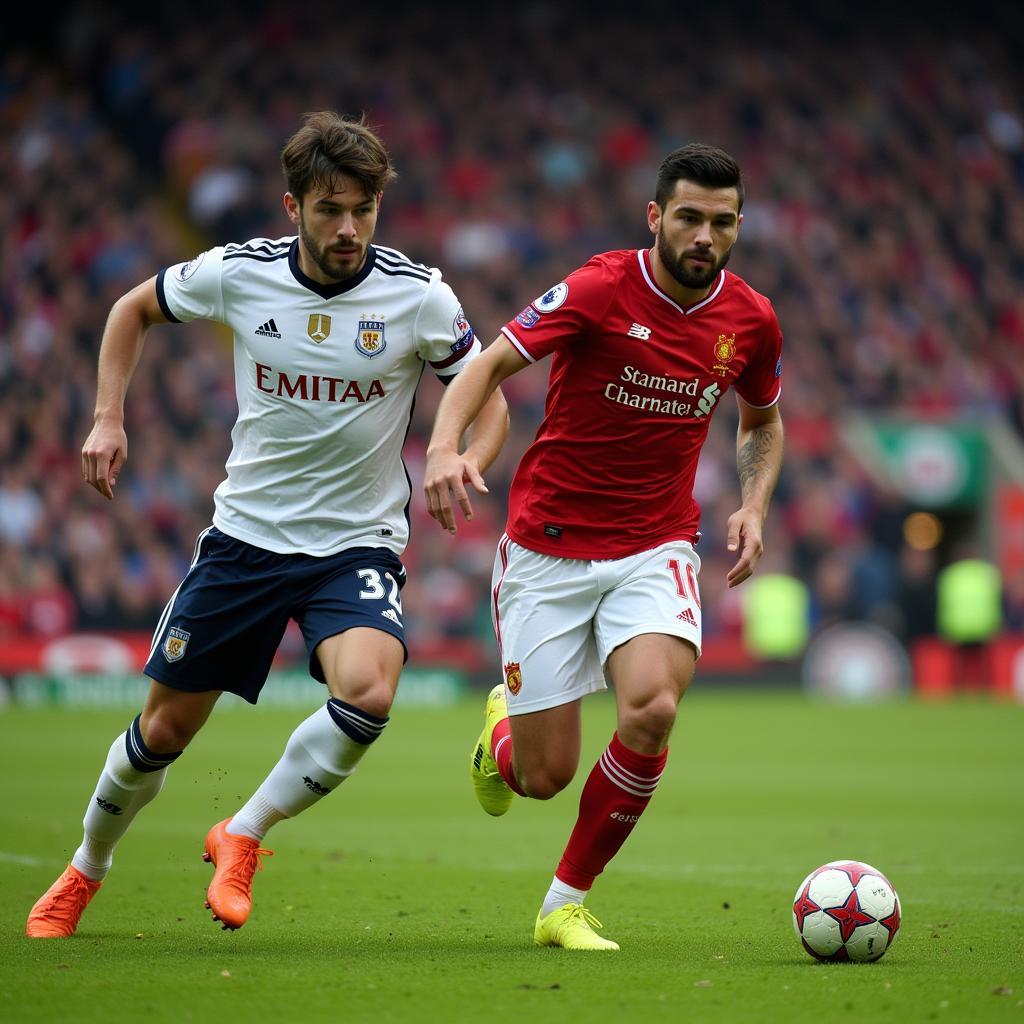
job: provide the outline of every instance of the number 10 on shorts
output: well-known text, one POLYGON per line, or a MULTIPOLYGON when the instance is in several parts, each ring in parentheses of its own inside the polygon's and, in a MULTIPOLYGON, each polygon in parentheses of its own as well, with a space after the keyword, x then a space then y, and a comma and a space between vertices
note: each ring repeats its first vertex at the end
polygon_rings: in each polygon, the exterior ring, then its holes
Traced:
POLYGON ((692 600, 699 610, 701 606, 699 592, 695 573, 692 565, 687 563, 685 567, 685 582, 677 559, 669 559, 666 566, 673 576, 678 596, 685 600, 692 600))

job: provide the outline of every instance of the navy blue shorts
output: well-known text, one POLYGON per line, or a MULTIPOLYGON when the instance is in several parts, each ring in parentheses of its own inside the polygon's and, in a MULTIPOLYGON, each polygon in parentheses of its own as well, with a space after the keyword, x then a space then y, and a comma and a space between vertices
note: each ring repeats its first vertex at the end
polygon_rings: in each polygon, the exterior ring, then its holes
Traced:
POLYGON ((156 630, 144 673, 172 688, 192 692, 219 690, 235 693, 255 705, 289 620, 294 617, 304 636, 311 674, 322 683, 326 681, 315 650, 320 641, 354 627, 370 627, 389 633, 405 645, 400 593, 406 574, 399 557, 385 548, 357 547, 327 557, 270 552, 225 535, 214 526, 199 535, 192 566, 164 610, 156 630))

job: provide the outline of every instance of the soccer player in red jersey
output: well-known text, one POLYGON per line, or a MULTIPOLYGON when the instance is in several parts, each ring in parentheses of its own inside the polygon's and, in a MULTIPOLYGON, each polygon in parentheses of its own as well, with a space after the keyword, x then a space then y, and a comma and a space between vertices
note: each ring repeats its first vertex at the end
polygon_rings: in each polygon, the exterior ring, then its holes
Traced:
POLYGON ((441 403, 428 451, 424 488, 430 514, 454 533, 454 504, 472 515, 467 485, 484 492, 483 478, 458 449, 463 431, 502 380, 549 354, 552 360, 544 419, 513 480, 507 528, 498 546, 492 587, 492 614, 505 677, 488 695, 483 732, 471 756, 471 777, 484 810, 500 816, 515 795, 547 800, 569 785, 579 765, 581 697, 614 682, 618 728, 584 785, 576 824, 537 917, 534 940, 540 945, 599 950, 619 949, 595 931, 599 924, 583 904, 586 893, 631 832, 653 794, 665 767, 670 733, 701 648, 701 614, 698 581, 699 508, 692 494, 697 462, 713 412, 732 386, 740 409, 736 456, 743 504, 727 521, 727 548, 737 558, 726 579, 732 588, 749 578, 762 555, 762 526, 782 462, 781 333, 770 302, 725 268, 742 222, 743 186, 740 168, 727 153, 706 144, 688 144, 664 158, 646 217, 656 243, 649 249, 601 253, 530 304, 505 326, 496 341, 450 385, 441 403))

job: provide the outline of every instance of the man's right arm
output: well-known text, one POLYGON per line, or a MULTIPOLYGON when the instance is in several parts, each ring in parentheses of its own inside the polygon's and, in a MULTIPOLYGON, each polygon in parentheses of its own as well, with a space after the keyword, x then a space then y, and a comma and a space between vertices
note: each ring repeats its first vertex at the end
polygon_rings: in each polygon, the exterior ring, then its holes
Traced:
POLYGON ((428 448, 424 479, 424 488, 428 512, 439 524, 453 534, 456 530, 452 502, 453 496, 467 518, 472 518, 472 508, 465 486, 466 479, 481 493, 487 493, 482 477, 471 460, 467 460, 459 451, 460 442, 468 426, 474 421, 489 398, 503 380, 530 364, 502 334, 485 351, 466 366, 447 387, 439 406, 428 448))
POLYGON ((158 301, 155 276, 137 286, 115 302, 108 317, 100 348, 94 425, 82 448, 83 479, 109 500, 113 498, 113 489, 127 456, 127 440, 124 428, 124 403, 129 383, 140 357, 147 329, 154 324, 168 322, 158 301))

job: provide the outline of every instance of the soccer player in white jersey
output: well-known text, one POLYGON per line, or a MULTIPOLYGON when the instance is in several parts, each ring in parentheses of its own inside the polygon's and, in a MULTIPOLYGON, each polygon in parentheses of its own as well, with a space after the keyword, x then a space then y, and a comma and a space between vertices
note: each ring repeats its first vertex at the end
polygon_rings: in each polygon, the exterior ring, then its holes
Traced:
MULTIPOLYGON (((84 478, 110 500, 127 455, 122 406, 149 325, 207 318, 232 328, 238 410, 226 478, 216 490, 213 525, 199 536, 190 569, 159 619, 145 671, 152 681, 144 709, 113 742, 85 815, 83 839, 67 868, 31 910, 25 930, 30 937, 69 937, 110 868, 114 849, 138 812, 159 793, 168 768, 206 721, 222 691, 230 691, 255 704, 289 617, 297 620, 306 641, 311 674, 327 687, 329 700, 295 730, 266 779, 237 813, 210 828, 203 857, 215 866, 206 904, 226 929, 242 927, 251 910, 251 879, 267 851, 260 845, 268 828, 317 802, 347 779, 386 724, 406 655, 400 593, 405 577, 400 557, 408 539, 409 480, 401 456, 416 388, 426 362, 446 384, 482 350, 456 297, 438 272, 372 242, 383 190, 395 174, 384 145, 366 125, 326 111, 310 114, 282 151, 286 212, 298 235, 216 247, 141 284, 114 303, 100 348, 95 424, 82 449, 84 478)), ((505 402, 499 393, 474 421, 467 456, 467 482, 482 487, 481 472, 499 451, 509 425, 505 402)))
POLYGON ((472 751, 471 774, 478 799, 488 814, 502 815, 518 795, 548 800, 566 786, 576 773, 580 751, 580 700, 613 680, 619 727, 583 787, 577 820, 534 925, 537 944, 584 950, 617 950, 619 945, 595 933, 599 924, 583 903, 594 881, 624 843, 651 799, 665 766, 677 705, 692 678, 701 643, 698 542, 700 511, 691 489, 710 418, 729 386, 736 390, 739 413, 737 459, 743 504, 727 521, 727 547, 737 558, 726 579, 730 588, 750 577, 762 553, 762 525, 781 464, 784 433, 777 405, 781 389, 781 333, 770 302, 725 268, 742 220, 743 187, 738 165, 716 147, 694 143, 664 159, 647 216, 653 247, 599 254, 522 310, 442 399, 428 453, 425 486, 430 514, 454 533, 451 496, 469 513, 459 437, 503 379, 547 355, 553 356, 544 419, 513 480, 508 522, 495 560, 492 613, 506 680, 488 695, 483 733, 472 751))

